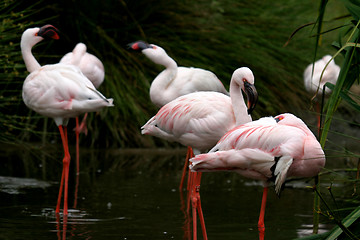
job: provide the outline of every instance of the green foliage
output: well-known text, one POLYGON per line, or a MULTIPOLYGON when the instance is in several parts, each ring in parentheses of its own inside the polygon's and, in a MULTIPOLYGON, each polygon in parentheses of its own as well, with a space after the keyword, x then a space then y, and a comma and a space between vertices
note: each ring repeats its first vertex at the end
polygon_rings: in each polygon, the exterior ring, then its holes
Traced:
MULTIPOLYGON (((0 136, 4 142, 14 138, 27 141, 58 140, 52 136, 58 132, 51 120, 47 125, 43 117, 28 111, 21 101, 21 83, 27 74, 20 56, 18 44, 22 32, 26 27, 50 23, 62 31, 60 40, 55 42, 43 42, 34 48, 34 54, 41 64, 55 63, 79 42, 84 42, 88 47, 88 51, 96 55, 105 63, 106 80, 99 89, 105 96, 114 98, 115 107, 102 111, 98 114, 90 114, 88 124, 90 136, 82 136, 81 142, 85 145, 123 147, 139 147, 162 146, 169 144, 160 140, 140 135, 140 128, 157 110, 150 101, 148 92, 151 81, 163 68, 154 64, 141 54, 129 52, 125 46, 129 43, 140 39, 162 46, 180 65, 205 68, 215 72, 225 85, 229 85, 231 75, 237 67, 247 66, 251 68, 255 75, 257 89, 260 94, 259 102, 253 115, 254 119, 264 116, 287 112, 294 108, 307 109, 303 102, 309 102, 304 90, 302 76, 304 68, 313 59, 311 31, 302 30, 287 46, 283 47, 291 32, 298 26, 306 22, 312 22, 316 17, 316 8, 312 1, 305 1, 300 4, 295 0, 270 2, 260 1, 241 2, 232 0, 214 1, 121 1, 110 0, 100 1, 50 1, 45 4, 24 1, 7 1, 12 7, 8 12, 12 14, 23 14, 23 18, 13 17, 22 27, 12 27, 12 41, 16 46, 8 51, 12 61, 2 65, 15 70, 10 77, 0 77, 1 84, 8 85, 8 95, 2 94, 9 105, 11 97, 15 99, 11 107, 2 109, 5 118, 9 121, 2 132, 7 134, 0 136), (28 10, 39 9, 34 13, 28 10)), ((331 20, 345 11, 337 5, 331 8, 328 15, 331 20)), ((319 48, 319 55, 333 50, 326 38, 323 42, 324 47, 319 48)), ((334 28, 333 21, 325 21, 324 27, 334 28)), ((9 40, 3 40, 3 46, 9 45, 9 40)), ((1 18, 6 19, 7 14, 3 14, 1 18)))
MULTIPOLYGON (((324 148, 327 141, 330 130, 331 123, 341 101, 344 100, 351 106, 352 110, 359 112, 360 108, 359 104, 351 98, 349 90, 359 78, 360 68, 359 62, 360 58, 359 42, 360 38, 359 26, 360 24, 359 18, 360 14, 360 10, 359 6, 350 0, 349 1, 343 0, 344 5, 347 9, 352 17, 343 27, 344 31, 339 31, 338 42, 333 43, 333 46, 339 50, 332 56, 334 58, 341 54, 344 56, 344 60, 342 64, 340 73, 336 85, 328 83, 324 86, 331 88, 332 92, 325 106, 324 113, 324 124, 321 130, 320 139, 321 146, 324 148)), ((334 216, 331 209, 326 203, 326 202, 318 191, 314 198, 314 207, 315 211, 314 216, 314 233, 317 233, 319 218, 316 212, 320 213, 319 200, 320 198, 327 209, 329 219, 335 222, 338 226, 328 233, 312 236, 304 239, 337 239, 341 235, 349 239, 360 239, 352 232, 354 228, 352 224, 357 221, 360 215, 360 208, 356 209, 342 220, 341 220, 334 216)), ((322 0, 320 5, 317 26, 317 30, 315 50, 314 56, 316 56, 320 40, 323 36, 322 28, 325 10, 328 6, 328 0, 322 0)), ((316 190, 320 187, 319 180, 317 176, 316 190)))

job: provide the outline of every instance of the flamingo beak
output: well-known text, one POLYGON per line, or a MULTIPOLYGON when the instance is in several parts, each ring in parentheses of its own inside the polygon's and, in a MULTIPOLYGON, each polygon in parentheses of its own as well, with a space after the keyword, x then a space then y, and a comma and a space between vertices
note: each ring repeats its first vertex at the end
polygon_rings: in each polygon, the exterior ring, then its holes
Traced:
POLYGON ((131 43, 127 45, 130 50, 141 51, 148 48, 152 48, 153 47, 149 44, 143 41, 138 41, 131 43))
POLYGON ((255 84, 251 84, 246 81, 244 83, 244 91, 247 96, 247 100, 248 114, 251 114, 255 107, 257 103, 258 99, 258 94, 256 89, 254 85, 255 84))
POLYGON ((53 39, 58 40, 60 38, 59 35, 59 30, 55 27, 49 24, 42 26, 37 34, 37 36, 40 36, 44 38, 45 39, 53 39))

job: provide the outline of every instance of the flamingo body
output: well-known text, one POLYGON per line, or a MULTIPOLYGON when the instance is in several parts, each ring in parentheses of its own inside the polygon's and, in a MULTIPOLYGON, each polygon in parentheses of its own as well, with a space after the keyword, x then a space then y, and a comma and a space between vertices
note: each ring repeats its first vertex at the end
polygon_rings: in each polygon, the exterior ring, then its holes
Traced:
MULTIPOLYGON (((327 55, 317 61, 313 64, 308 65, 304 72, 304 84, 307 91, 312 94, 319 93, 323 92, 318 90, 322 90, 326 82, 329 82, 335 85, 340 71, 340 67, 336 64, 334 60, 331 60, 332 57, 329 55, 327 55), (324 72, 321 79, 320 78, 323 71, 328 61, 329 63, 324 72)), ((325 88, 325 94, 328 94, 332 91, 328 88, 325 88)))
POLYGON ((94 86, 82 73, 79 68, 71 65, 61 64, 55 64, 53 65, 46 65, 28 75, 24 82, 22 96, 27 107, 42 115, 53 118, 58 126, 63 124, 63 119, 66 119, 77 116, 83 113, 97 111, 104 107, 113 106, 113 99, 106 99, 101 93, 96 90, 94 86))
POLYGON ((229 95, 222 83, 215 74, 210 71, 198 68, 188 67, 178 67, 177 63, 170 57, 168 55, 164 49, 159 46, 152 44, 150 44, 140 41, 129 44, 130 48, 134 50, 140 51, 151 60, 155 63, 164 66, 165 68, 153 81, 150 88, 150 97, 152 102, 159 107, 161 107, 180 96, 199 91, 213 91, 222 93, 226 95, 229 95))
POLYGON ((217 144, 206 154, 198 155, 191 159, 190 169, 193 171, 234 171, 246 177, 264 181, 275 180, 275 189, 278 194, 286 178, 290 176, 303 177, 312 177, 319 173, 325 163, 325 156, 320 144, 315 137, 302 120, 291 114, 286 113, 273 118, 268 117, 252 122, 241 125, 233 129, 223 136, 217 144))
MULTIPOLYGON (((190 146, 202 152, 209 149, 225 134, 227 130, 235 126, 236 121, 232 107, 230 98, 223 94, 215 92, 197 92, 182 96, 170 102, 160 109, 157 114, 148 121, 142 128, 142 134, 152 135, 172 142, 175 141, 180 143, 185 146, 190 146)), ((249 121, 251 121, 251 117, 248 115, 249 121)))
POLYGON ((74 65, 79 67, 81 71, 93 84, 97 89, 101 85, 104 80, 105 72, 104 67, 101 61, 94 55, 87 52, 87 46, 83 43, 78 43, 75 47, 72 52, 70 52, 63 56, 59 63, 61 63, 74 65))
POLYGON ((255 106, 257 99, 257 95, 256 90, 253 86, 254 82, 254 78, 250 69, 244 67, 238 69, 234 72, 231 80, 230 91, 231 97, 225 95, 217 92, 198 92, 192 93, 179 97, 162 107, 155 116, 150 119, 142 128, 142 133, 159 137, 169 141, 176 141, 186 146, 190 146, 199 151, 204 151, 213 147, 216 143, 223 135, 237 124, 239 124, 251 121, 250 113, 255 106), (249 114, 241 92, 243 90, 248 95, 250 106, 249 114), (243 85, 248 81, 250 88, 243 85))

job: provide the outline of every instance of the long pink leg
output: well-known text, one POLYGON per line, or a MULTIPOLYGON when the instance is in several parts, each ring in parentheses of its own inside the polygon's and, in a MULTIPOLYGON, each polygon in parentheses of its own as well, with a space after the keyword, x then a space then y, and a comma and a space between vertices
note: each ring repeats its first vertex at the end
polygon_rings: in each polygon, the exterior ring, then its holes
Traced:
POLYGON ((259 236, 259 240, 264 240, 265 231, 265 227, 264 220, 266 204, 268 189, 268 187, 264 187, 263 192, 261 207, 258 223, 259 236))
POLYGON ((79 127, 79 118, 77 117, 75 118, 76 122, 76 126, 75 130, 76 138, 76 173, 79 174, 79 132, 80 134, 79 127))
POLYGON ((79 119, 80 118, 76 117, 76 125, 75 129, 76 137, 76 164, 77 174, 79 174, 79 136, 80 132, 85 132, 85 135, 87 135, 86 119, 87 119, 88 113, 85 113, 85 114, 80 125, 79 124, 79 119))
POLYGON ((68 215, 68 182, 69 172, 70 156, 68 147, 67 132, 67 127, 65 126, 59 125, 59 129, 62 140, 64 150, 63 167, 62 175, 61 180, 57 205, 56 209, 56 213, 59 213, 61 198, 62 191, 63 187, 63 184, 65 184, 64 189, 64 207, 63 211, 64 215, 68 215))
POLYGON ((182 191, 185 178, 186 174, 188 170, 190 155, 192 152, 192 151, 191 147, 188 147, 187 153, 184 166, 183 169, 183 171, 180 184, 179 187, 180 192, 182 191))
POLYGON ((76 183, 74 197, 74 203, 73 208, 76 208, 77 204, 77 200, 79 180, 79 135, 80 131, 79 126, 79 119, 80 118, 76 117, 76 125, 75 129, 76 139, 76 183))
POLYGON ((201 177, 202 173, 200 172, 198 172, 194 177, 193 183, 192 200, 193 210, 194 232, 194 238, 196 234, 196 211, 197 209, 197 213, 199 216, 199 218, 202 230, 203 238, 205 240, 207 240, 207 236, 204 218, 203 216, 203 212, 201 207, 200 192, 199 194, 200 188, 201 177), (195 212, 194 209, 196 209, 195 212))

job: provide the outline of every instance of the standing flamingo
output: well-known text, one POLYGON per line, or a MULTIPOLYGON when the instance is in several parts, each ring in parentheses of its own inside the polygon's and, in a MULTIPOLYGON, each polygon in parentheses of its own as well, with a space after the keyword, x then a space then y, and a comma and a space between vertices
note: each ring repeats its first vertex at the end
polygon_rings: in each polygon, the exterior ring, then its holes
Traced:
MULTIPOLYGON (((254 76, 251 70, 245 66, 234 71, 230 84, 230 97, 218 92, 197 92, 188 94, 177 98, 162 107, 155 116, 150 119, 142 128, 142 134, 146 134, 154 136, 170 141, 176 141, 183 145, 192 147, 196 153, 204 152, 214 146, 219 139, 228 131, 237 125, 251 121, 250 114, 256 105, 257 99, 257 93, 254 84, 254 76), (243 98, 242 91, 247 95, 248 107, 246 105, 243 98)), ((184 166, 187 167, 187 159, 184 166)), ((191 199, 197 201, 196 197, 191 199)), ((197 208, 201 210, 201 205, 197 208)), ((198 185, 201 179, 198 179, 198 185)))
MULTIPOLYGON (((327 81, 335 85, 339 76, 340 68, 335 62, 331 55, 326 55, 317 61, 313 64, 309 64, 306 68, 304 72, 304 84, 306 89, 309 93, 314 94, 320 95, 323 87, 327 81), (328 64, 328 66, 325 65, 328 64)), ((325 88, 325 94, 328 94, 332 91, 328 88, 325 88)))
POLYGON ((311 177, 318 174, 325 164, 325 156, 320 144, 316 138, 303 121, 292 114, 284 113, 273 118, 271 117, 262 118, 258 120, 241 125, 231 130, 223 136, 220 140, 208 153, 198 155, 191 159, 190 170, 204 172, 215 171, 233 171, 245 177, 264 181, 264 188, 260 214, 258 224, 260 239, 264 239, 265 227, 264 220, 266 201, 269 181, 275 181, 275 192, 279 194, 285 181, 286 177, 294 176, 299 177, 311 177))
POLYGON ((226 95, 229 95, 221 82, 214 73, 203 69, 190 67, 178 67, 177 63, 172 58, 168 56, 164 49, 156 45, 146 43, 142 41, 138 41, 133 43, 129 44, 130 48, 137 51, 140 51, 155 63, 164 66, 165 68, 153 81, 150 88, 150 96, 151 100, 156 106, 161 107, 180 96, 190 93, 200 91, 213 91, 222 93, 226 95))
POLYGON ((64 150, 63 167, 58 198, 57 202, 56 213, 60 213, 60 205, 63 189, 64 187, 64 206, 63 211, 64 215, 68 215, 68 183, 70 156, 68 147, 67 130, 67 125, 69 118, 75 117, 83 113, 88 112, 97 111, 105 107, 113 106, 113 99, 106 99, 101 93, 97 91, 92 83, 83 75, 78 67, 72 65, 62 64, 57 64, 41 66, 32 54, 31 50, 34 45, 46 38, 59 39, 58 31, 53 25, 46 25, 40 28, 30 28, 23 32, 21 39, 21 49, 23 58, 27 69, 30 73, 24 81, 22 95, 25 105, 36 112, 44 116, 53 118, 59 129, 64 150))
MULTIPOLYGON (((104 80, 105 72, 103 63, 95 56, 87 52, 87 46, 83 43, 78 43, 73 50, 73 51, 68 53, 61 58, 60 63, 71 64, 79 67, 81 71, 93 84, 97 89, 101 85, 104 80)), ((79 133, 83 131, 87 135, 86 120, 88 114, 86 112, 80 126, 79 123, 79 119, 76 115, 76 125, 75 129, 76 137, 76 154, 77 174, 79 174, 79 133)))
MULTIPOLYGON (((337 81, 340 72, 340 68, 335 62, 331 55, 326 55, 320 59, 313 64, 309 64, 306 68, 304 72, 304 85, 306 90, 311 94, 315 95, 316 97, 320 97, 322 94, 322 90, 326 82, 331 83, 335 85, 337 81)), ((319 99, 316 99, 317 122, 318 128, 320 134, 320 112, 319 99)), ((329 95, 332 91, 328 88, 325 88, 325 95, 329 95)))

